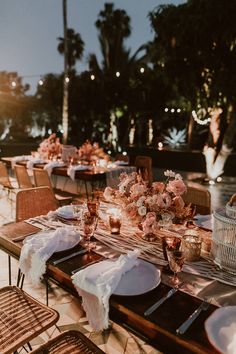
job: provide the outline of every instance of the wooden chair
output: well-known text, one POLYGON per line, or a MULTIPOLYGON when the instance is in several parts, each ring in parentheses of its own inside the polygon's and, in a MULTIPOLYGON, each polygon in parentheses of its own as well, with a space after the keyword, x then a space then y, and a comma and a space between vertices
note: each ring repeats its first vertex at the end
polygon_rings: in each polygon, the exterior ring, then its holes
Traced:
POLYGON ((136 156, 134 164, 139 172, 140 172, 142 176, 145 181, 149 181, 151 183, 153 179, 152 170, 152 158, 148 156, 143 156, 139 155, 141 156, 136 156))
POLYGON ((28 342, 55 324, 59 318, 59 314, 54 310, 42 304, 20 289, 14 286, 8 286, 0 289, 0 334, 1 332, 0 341, 0 353, 3 354, 17 353, 17 349, 27 344, 28 343, 30 349, 32 348, 28 342))
POLYGON ((16 180, 12 178, 9 177, 8 171, 6 166, 5 163, 1 162, 0 163, 0 186, 1 186, 3 191, 6 192, 8 202, 10 203, 11 216, 13 216, 13 202, 15 202, 15 194, 18 190, 18 186, 16 180))
POLYGON ((14 168, 15 173, 18 184, 20 189, 24 189, 31 188, 33 187, 33 183, 32 183, 29 175, 25 166, 19 165, 15 165, 14 168))
POLYGON ((183 195, 183 199, 185 203, 186 204, 190 204, 190 203, 196 207, 196 213, 203 214, 201 215, 206 215, 211 213, 211 196, 210 192, 206 189, 197 187, 187 186, 187 192, 183 195))
POLYGON ((90 340, 83 334, 77 331, 72 330, 68 331, 62 333, 56 337, 47 342, 31 352, 33 354, 62 354, 68 353, 80 354, 78 353, 85 354, 104 354, 104 352, 99 348, 90 340))
POLYGON ((115 156, 115 161, 123 161, 127 163, 129 163, 129 156, 128 155, 118 154, 115 156))
POLYGON ((73 201, 72 200, 77 196, 68 192, 57 189, 52 186, 51 180, 46 170, 42 169, 34 168, 33 171, 35 183, 35 186, 39 187, 42 186, 46 186, 50 188, 54 193, 55 197, 59 203, 60 205, 69 204, 73 201))
POLYGON ((55 211, 58 207, 58 203, 52 191, 49 187, 36 187, 34 188, 30 188, 19 191, 16 196, 16 221, 22 221, 27 219, 33 217, 46 214, 50 211, 55 211))

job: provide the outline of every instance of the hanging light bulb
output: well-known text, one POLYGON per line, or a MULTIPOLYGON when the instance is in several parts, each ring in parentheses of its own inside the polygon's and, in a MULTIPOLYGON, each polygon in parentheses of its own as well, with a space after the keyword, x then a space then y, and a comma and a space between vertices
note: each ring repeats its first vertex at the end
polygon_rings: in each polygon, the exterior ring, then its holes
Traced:
POLYGON ((41 87, 43 84, 43 80, 41 78, 38 83, 41 87))
POLYGON ((91 74, 90 78, 92 81, 95 80, 95 75, 91 74))
POLYGON ((118 71, 117 70, 116 75, 117 78, 120 77, 120 72, 118 71))
POLYGON ((16 87, 16 83, 17 82, 13 81, 12 80, 11 85, 14 89, 16 87))
POLYGON ((69 77, 66 77, 65 80, 66 83, 69 83, 70 80, 69 77))
POLYGON ((144 73, 145 71, 145 70, 142 66, 140 69, 140 73, 144 73))

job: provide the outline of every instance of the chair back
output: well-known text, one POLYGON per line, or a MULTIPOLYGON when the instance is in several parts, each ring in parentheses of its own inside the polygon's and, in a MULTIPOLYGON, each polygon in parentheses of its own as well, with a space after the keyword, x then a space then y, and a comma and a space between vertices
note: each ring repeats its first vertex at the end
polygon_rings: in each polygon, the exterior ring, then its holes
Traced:
POLYGON ((16 221, 21 221, 25 220, 29 218, 47 214, 50 211, 55 211, 58 207, 58 203, 56 199, 52 190, 48 187, 37 187, 35 188, 31 188, 22 190, 17 193, 16 198, 16 221))
POLYGON ((13 189, 13 187, 10 181, 10 180, 7 169, 6 165, 2 162, 0 162, 0 185, 1 185, 5 188, 9 189, 13 189))
POLYGON ((212 213, 211 212, 211 195, 209 191, 207 189, 198 187, 188 186, 187 188, 187 192, 183 195, 183 199, 185 203, 186 204, 190 204, 190 203, 196 207, 196 212, 204 215, 212 213))
POLYGON ((143 156, 139 155, 141 156, 136 156, 134 164, 136 166, 137 170, 137 171, 141 173, 142 177, 145 181, 149 181, 151 183, 153 178, 152 171, 152 158, 148 156, 143 156))
POLYGON ((78 353, 85 354, 106 354, 98 347, 88 338, 82 333, 74 330, 69 330, 71 331, 66 331, 53 338, 46 343, 43 344, 39 347, 31 352, 33 354, 58 354, 73 353, 80 354, 78 353))
POLYGON ((35 168, 33 168, 33 172, 34 176, 35 186, 38 187, 46 186, 52 189, 53 188, 52 185, 50 178, 47 171, 43 169, 35 168))
POLYGON ((26 167, 21 165, 15 165, 14 168, 15 173, 17 182, 18 182, 19 188, 22 189, 32 188, 33 186, 33 185, 27 171, 26 167))
POLYGON ((123 161, 127 163, 129 163, 129 156, 128 155, 118 154, 115 156, 115 161, 123 161))

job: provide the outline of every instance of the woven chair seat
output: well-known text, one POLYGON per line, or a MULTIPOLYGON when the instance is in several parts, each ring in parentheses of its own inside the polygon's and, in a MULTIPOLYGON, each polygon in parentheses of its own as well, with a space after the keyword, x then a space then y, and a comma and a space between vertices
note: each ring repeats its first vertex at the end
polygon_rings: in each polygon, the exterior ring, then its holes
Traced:
POLYGON ((8 354, 12 353, 25 344, 56 323, 59 317, 58 313, 54 310, 42 304, 20 289, 14 286, 10 286, 0 289, 0 354, 8 354))
POLYGON ((99 348, 84 335, 77 331, 66 331, 41 346, 35 350, 30 353, 35 354, 94 354, 104 354, 104 352, 99 348))

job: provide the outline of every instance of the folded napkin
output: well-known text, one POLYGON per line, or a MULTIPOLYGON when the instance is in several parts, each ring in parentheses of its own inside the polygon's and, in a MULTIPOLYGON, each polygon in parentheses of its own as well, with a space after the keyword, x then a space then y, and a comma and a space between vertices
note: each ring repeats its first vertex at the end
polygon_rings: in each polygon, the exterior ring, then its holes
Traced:
POLYGON ((222 339, 222 342, 225 343, 227 350, 225 354, 236 354, 236 322, 232 323, 229 326, 223 327, 219 330, 219 333, 222 339))
POLYGON ((18 162, 27 160, 31 158, 32 156, 30 155, 25 156, 27 155, 25 155, 21 155, 23 156, 17 156, 13 157, 11 161, 11 164, 12 170, 17 162, 18 162))
POLYGON ((66 164, 62 161, 52 161, 48 163, 44 166, 44 169, 48 172, 49 176, 51 175, 53 168, 60 167, 66 166, 64 165, 66 164))
POLYGON ((77 171, 88 170, 92 168, 91 166, 87 165, 71 165, 67 170, 67 175, 73 180, 75 180, 75 172, 77 171))
POLYGON ((82 298, 82 304, 86 312, 89 323, 94 330, 97 331, 108 328, 109 302, 110 297, 118 285, 123 274, 124 274, 139 264, 138 257, 141 251, 137 250, 127 252, 127 255, 121 255, 116 261, 106 260, 88 267, 76 273, 72 276, 72 280, 79 294, 82 298))
POLYGON ((34 285, 38 285, 40 281, 41 276, 45 273, 46 269, 46 262, 51 256, 55 252, 62 251, 74 247, 80 240, 80 236, 74 227, 68 226, 66 227, 61 227, 55 230, 51 231, 43 231, 39 233, 25 238, 20 257, 19 264, 21 270, 31 281, 34 285))
POLYGON ((28 169, 32 170, 34 165, 34 164, 43 163, 45 162, 45 160, 38 158, 32 158, 28 160, 27 165, 27 169, 28 169))

